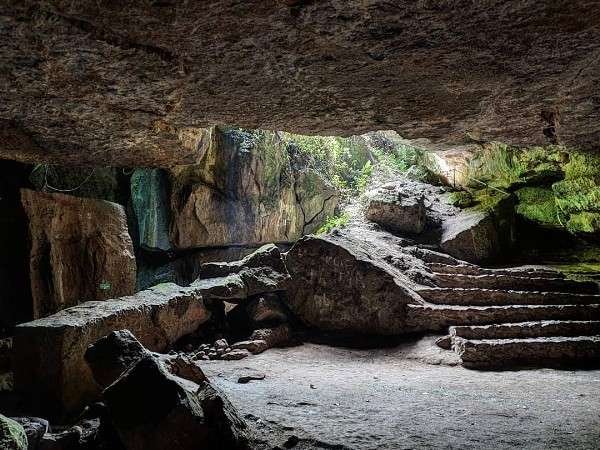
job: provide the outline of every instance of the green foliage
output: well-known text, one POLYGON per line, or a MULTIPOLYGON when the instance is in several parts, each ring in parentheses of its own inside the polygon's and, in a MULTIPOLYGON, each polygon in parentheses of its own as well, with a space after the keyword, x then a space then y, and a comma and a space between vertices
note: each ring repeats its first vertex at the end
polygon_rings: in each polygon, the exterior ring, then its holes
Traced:
POLYGON ((473 195, 467 191, 454 191, 449 196, 449 203, 456 207, 463 208, 467 208, 474 205, 474 200, 473 195))
POLYGON ((426 181, 430 180, 434 162, 427 151, 406 144, 398 138, 381 131, 360 136, 345 137, 317 136, 307 136, 285 133, 283 135, 293 153, 294 150, 307 161, 309 166, 320 172, 347 196, 359 194, 365 190, 376 168, 382 169, 396 173, 405 173, 410 169, 422 169, 426 181))
POLYGON ((516 212, 529 220, 548 226, 562 226, 558 219, 554 195, 551 189, 547 188, 533 187, 526 187, 516 191, 518 202, 516 212))
POLYGON ((340 215, 331 217, 328 217, 324 224, 316 231, 316 234, 323 234, 328 233, 335 228, 342 228, 346 226, 350 218, 350 216, 346 211, 340 215))
POLYGON ((575 233, 596 233, 600 228, 600 214, 593 212, 583 212, 579 213, 570 215, 566 225, 568 231, 575 233))
POLYGON ((473 196, 475 201, 475 208, 479 210, 488 212, 493 210, 497 207, 499 202, 509 197, 509 194, 504 193, 496 189, 492 188, 485 188, 474 192, 473 196))
POLYGON ((467 174, 476 189, 482 185, 478 182, 483 182, 491 186, 503 189, 509 189, 515 185, 523 185, 531 182, 542 175, 546 177, 556 176, 561 171, 561 163, 564 152, 562 148, 556 146, 546 147, 520 148, 496 142, 484 146, 481 150, 469 163, 467 174))

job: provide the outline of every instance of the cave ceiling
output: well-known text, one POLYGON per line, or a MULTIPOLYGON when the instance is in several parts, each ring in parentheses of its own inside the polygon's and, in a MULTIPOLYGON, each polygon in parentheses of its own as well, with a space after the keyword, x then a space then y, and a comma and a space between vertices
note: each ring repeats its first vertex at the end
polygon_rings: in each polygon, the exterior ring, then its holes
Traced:
POLYGON ((600 137, 600 14, 597 1, 565 0, 478 1, 466 0, 425 1, 342 0, 320 1, 226 1, 90 1, 0 1, 0 157, 24 161, 82 165, 165 166, 197 162, 208 140, 203 128, 213 124, 292 131, 300 133, 352 135, 378 129, 392 129, 407 138, 424 140, 435 146, 454 146, 476 141, 498 140, 519 145, 559 143, 589 151, 599 147, 600 137))

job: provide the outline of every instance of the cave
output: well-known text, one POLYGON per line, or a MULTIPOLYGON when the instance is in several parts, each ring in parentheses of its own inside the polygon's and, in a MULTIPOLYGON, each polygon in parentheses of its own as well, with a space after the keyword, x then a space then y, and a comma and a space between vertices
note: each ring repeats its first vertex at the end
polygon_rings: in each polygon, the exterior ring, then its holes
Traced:
POLYGON ((141 1, 7 0, 0 2, 0 444, 0 450, 215 450, 600 448, 600 43, 598 5, 592 1, 273 0, 141 1))

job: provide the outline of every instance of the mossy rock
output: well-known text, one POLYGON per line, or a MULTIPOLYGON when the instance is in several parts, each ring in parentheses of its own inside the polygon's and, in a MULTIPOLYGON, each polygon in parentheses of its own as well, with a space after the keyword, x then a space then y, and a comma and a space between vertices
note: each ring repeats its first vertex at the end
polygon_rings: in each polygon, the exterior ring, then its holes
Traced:
POLYGON ((560 227, 561 225, 557 215, 554 193, 550 188, 534 187, 526 187, 516 191, 518 202, 516 209, 516 213, 529 220, 547 226, 560 227))
POLYGON ((583 212, 579 213, 570 215, 569 219, 566 226, 569 231, 573 233, 597 233, 600 229, 600 213, 590 212, 583 212))
POLYGON ((28 440, 24 429, 20 424, 13 420, 2 415, 0 415, 0 449, 5 450, 27 450, 28 446, 28 440))
POLYGON ((450 204, 457 207, 462 209, 467 208, 473 206, 475 201, 472 194, 467 191, 458 191, 450 193, 448 200, 450 204))

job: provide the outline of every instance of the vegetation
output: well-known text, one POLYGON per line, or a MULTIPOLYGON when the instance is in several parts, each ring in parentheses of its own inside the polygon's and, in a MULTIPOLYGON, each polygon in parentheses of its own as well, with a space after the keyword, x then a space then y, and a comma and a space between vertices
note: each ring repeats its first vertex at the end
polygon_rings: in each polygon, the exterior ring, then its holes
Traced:
POLYGON ((449 203, 457 207, 462 208, 467 208, 474 205, 474 200, 473 195, 468 191, 455 191, 450 194, 449 199, 449 203))
POLYGON ((433 160, 426 151, 406 144, 394 133, 377 132, 359 136, 343 137, 298 135, 289 133, 282 133, 283 138, 287 143, 292 157, 302 160, 310 167, 318 171, 329 180, 346 196, 353 196, 364 192, 373 174, 376 169, 396 173, 407 173, 412 169, 417 178, 424 178, 431 179, 433 160))
POLYGON ((518 202, 516 212, 529 220, 533 221, 545 226, 552 226, 557 227, 562 225, 558 218, 554 195, 551 189, 539 187, 525 187, 516 191, 518 202))
POLYGON ((331 217, 328 217, 324 224, 317 230, 316 234, 323 234, 327 233, 331 231, 335 228, 342 228, 346 226, 350 218, 349 213, 345 212, 340 215, 331 217))

